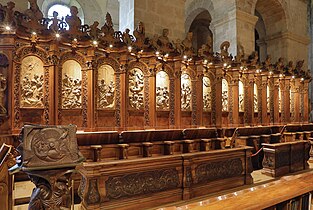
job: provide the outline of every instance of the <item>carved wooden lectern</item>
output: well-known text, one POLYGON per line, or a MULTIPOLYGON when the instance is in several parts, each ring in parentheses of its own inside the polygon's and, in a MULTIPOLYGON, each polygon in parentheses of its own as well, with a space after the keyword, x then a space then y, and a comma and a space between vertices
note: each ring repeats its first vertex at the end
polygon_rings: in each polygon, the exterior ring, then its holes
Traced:
POLYGON ((72 125, 66 126, 51 126, 25 125, 21 132, 20 138, 21 144, 17 149, 21 155, 17 160, 17 164, 9 170, 14 173, 20 170, 27 173, 32 182, 36 185, 36 188, 33 190, 28 208, 34 210, 39 210, 43 209, 48 210, 66 209, 70 207, 70 200, 69 179, 76 166, 84 160, 78 149, 76 137, 76 126, 72 125))

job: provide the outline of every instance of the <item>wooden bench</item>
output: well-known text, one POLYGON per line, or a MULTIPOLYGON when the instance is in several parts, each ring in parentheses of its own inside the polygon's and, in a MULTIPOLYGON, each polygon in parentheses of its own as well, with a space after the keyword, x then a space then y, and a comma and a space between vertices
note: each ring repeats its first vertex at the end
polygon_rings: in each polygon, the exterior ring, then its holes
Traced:
POLYGON ((213 150, 206 152, 196 152, 185 154, 177 154, 135 159, 103 161, 99 162, 86 162, 82 165, 78 167, 78 171, 83 175, 81 186, 78 192, 82 200, 82 209, 90 209, 94 210, 103 209, 146 209, 168 203, 196 197, 209 193, 253 183, 251 175, 252 170, 250 157, 251 147, 243 147, 224 150, 213 150))
POLYGON ((273 144, 263 144, 264 148, 263 150, 264 152, 263 166, 262 173, 268 175, 275 177, 281 176, 289 173, 298 171, 303 170, 308 168, 309 152, 310 144, 309 146, 309 141, 303 140, 292 142, 288 142, 273 144))

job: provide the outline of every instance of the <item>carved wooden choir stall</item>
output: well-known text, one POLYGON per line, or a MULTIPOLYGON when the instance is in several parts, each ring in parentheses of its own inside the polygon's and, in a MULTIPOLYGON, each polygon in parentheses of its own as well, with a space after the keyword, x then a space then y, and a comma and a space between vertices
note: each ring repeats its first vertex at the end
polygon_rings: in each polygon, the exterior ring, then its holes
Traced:
MULTIPOLYGON (((111 16, 107 13, 104 25, 99 29, 97 20, 91 25, 82 25, 75 5, 70 8, 70 14, 63 19, 53 18, 44 18, 35 0, 29 0, 30 7, 23 13, 14 10, 15 4, 11 1, 5 6, 0 6, 0 142, 17 146, 17 139, 12 136, 18 134, 25 123, 45 125, 50 133, 49 126, 75 124, 79 131, 77 135, 78 147, 87 160, 77 168, 83 177, 74 177, 76 183, 80 182, 79 190, 75 188, 81 199, 82 209, 127 209, 146 208, 203 195, 225 189, 252 183, 251 171, 264 167, 264 173, 276 176, 307 168, 308 140, 313 129, 308 123, 309 107, 308 89, 311 79, 310 74, 303 66, 303 61, 289 62, 287 66, 282 58, 273 64, 269 55, 264 63, 259 63, 257 51, 249 56, 243 54, 243 49, 235 56, 229 54, 230 43, 226 41, 221 44, 219 52, 213 52, 211 40, 197 51, 192 47, 193 34, 189 32, 184 40, 170 41, 168 29, 163 29, 162 35, 156 35, 152 38, 146 36, 144 23, 140 21, 131 36, 129 28, 123 32, 114 31, 111 16), (279 165, 282 154, 288 154, 289 158, 283 170, 279 165), (301 151, 302 156, 293 157, 295 151, 301 151), (284 126, 291 123, 299 127, 284 126), (242 126, 261 126, 248 128, 242 126), (264 146, 264 153, 260 150, 264 146)), ((50 152, 54 147, 47 143, 50 137, 38 130, 37 146, 46 145, 50 152)), ((39 176, 52 186, 59 184, 40 174, 40 169, 23 167, 29 173, 39 173, 29 177, 39 176)), ((63 184, 68 181, 70 175, 64 174, 59 177, 63 184)), ((37 178, 33 178, 38 188, 42 187, 37 178)), ((25 138, 24 149, 31 150, 25 138)), ((57 132, 59 140, 63 139, 61 132, 57 132)), ((5 176, 6 185, 11 181, 5 176)), ((8 169, 6 164, 0 171, 8 169)))

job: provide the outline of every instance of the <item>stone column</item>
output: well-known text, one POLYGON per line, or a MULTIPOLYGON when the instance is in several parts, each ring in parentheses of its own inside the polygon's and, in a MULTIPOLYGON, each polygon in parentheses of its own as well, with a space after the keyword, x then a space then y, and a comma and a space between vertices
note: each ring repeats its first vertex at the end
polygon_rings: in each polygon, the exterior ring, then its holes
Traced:
POLYGON ((123 32, 127 28, 131 30, 132 32, 134 29, 134 14, 135 10, 134 6, 135 4, 135 0, 119 0, 119 30, 123 32))
POLYGON ((239 45, 243 46, 246 55, 248 55, 255 51, 254 40, 255 39, 254 35, 255 25, 258 19, 257 17, 248 13, 239 10, 235 8, 228 12, 227 15, 220 18, 216 20, 212 20, 211 26, 215 29, 214 44, 214 51, 219 51, 220 44, 226 40, 230 42, 231 44, 229 51, 232 55, 237 55, 237 46, 239 45))

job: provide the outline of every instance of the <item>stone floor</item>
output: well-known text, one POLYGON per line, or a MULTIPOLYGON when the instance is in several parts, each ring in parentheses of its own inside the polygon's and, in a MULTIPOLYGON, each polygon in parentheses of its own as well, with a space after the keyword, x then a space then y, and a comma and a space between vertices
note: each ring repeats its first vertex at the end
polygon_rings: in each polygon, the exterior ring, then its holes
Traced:
MULTIPOLYGON (((261 170, 257 170, 252 173, 253 181, 254 179, 254 184, 252 185, 247 185, 240 187, 227 190, 205 196, 200 197, 188 200, 189 201, 182 201, 174 203, 171 203, 165 206, 161 206, 153 209, 157 209, 162 210, 163 207, 175 206, 179 208, 174 208, 180 210, 191 209, 191 208, 186 206, 186 205, 199 202, 215 197, 222 196, 229 193, 238 191, 244 189, 249 188, 260 185, 276 180, 280 179, 267 176, 261 173, 261 170)), ((14 198, 21 198, 30 196, 33 188, 34 188, 34 185, 29 181, 24 181, 26 182, 21 182, 15 183, 14 188, 13 194, 14 198)), ((28 205, 18 205, 20 206, 15 206, 14 205, 13 210, 26 210, 28 209, 28 205)), ((309 171, 313 171, 313 163, 310 163, 310 168, 305 172, 309 171)), ((81 205, 77 204, 79 205, 75 205, 75 210, 79 210, 81 205)), ((304 171, 299 172, 303 174, 304 171)), ((291 176, 295 174, 290 174, 291 176)), ((299 173, 294 173, 297 174, 299 173)))

